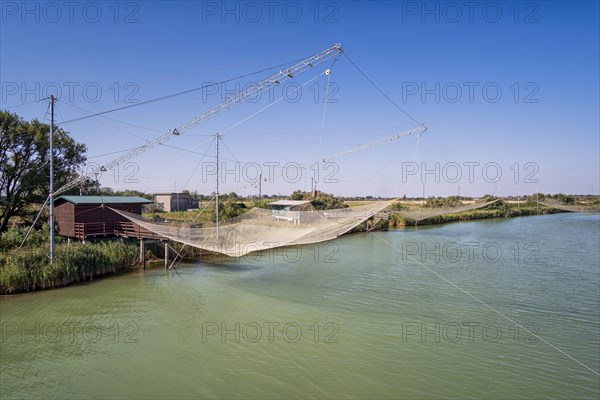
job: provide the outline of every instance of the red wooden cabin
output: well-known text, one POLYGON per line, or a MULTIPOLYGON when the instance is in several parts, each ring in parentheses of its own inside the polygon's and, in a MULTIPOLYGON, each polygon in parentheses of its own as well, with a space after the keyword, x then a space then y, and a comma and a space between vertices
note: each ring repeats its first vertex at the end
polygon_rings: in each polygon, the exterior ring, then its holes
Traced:
POLYGON ((65 195, 55 199, 55 219, 58 229, 58 234, 62 236, 84 240, 91 237, 124 236, 143 238, 157 238, 158 236, 142 228, 109 208, 112 208, 141 215, 142 205, 152 203, 152 201, 141 197, 129 196, 71 196, 65 195))

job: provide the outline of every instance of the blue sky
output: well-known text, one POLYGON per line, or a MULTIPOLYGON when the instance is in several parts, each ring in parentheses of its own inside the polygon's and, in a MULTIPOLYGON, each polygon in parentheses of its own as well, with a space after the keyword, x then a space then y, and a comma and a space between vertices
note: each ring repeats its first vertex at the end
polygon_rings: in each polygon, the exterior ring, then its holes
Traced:
MULTIPOLYGON (((540 192, 599 193, 599 91, 599 2, 482 2, 471 9, 461 2, 258 2, 78 2, 71 10, 61 2, 2 2, 1 38, 1 106, 26 118, 46 118, 47 101, 34 102, 51 93, 59 94, 56 119, 60 122, 205 85, 306 57, 340 42, 351 60, 407 113, 430 128, 421 138, 396 141, 337 159, 334 166, 320 164, 319 189, 341 195, 420 196, 424 188, 427 195, 482 195, 486 193, 513 195, 540 192)), ((329 104, 323 104, 329 62, 294 79, 302 88, 286 87, 291 97, 299 94, 299 101, 279 100, 285 88, 279 88, 252 103, 243 104, 167 143, 180 149, 160 146, 100 177, 103 185, 151 192, 187 189, 207 193, 214 191, 214 132, 223 132, 221 154, 229 173, 221 184, 221 192, 256 193, 252 163, 263 165, 263 194, 286 194, 296 189, 309 190, 312 172, 304 169, 297 179, 297 164, 378 140, 417 125, 376 90, 344 56, 332 66, 329 104), (279 163, 280 167, 269 173, 267 163, 279 163), (235 124, 256 113, 253 117, 229 130, 235 124)), ((222 86, 112 113, 62 125, 79 141, 88 145, 89 162, 103 164, 122 153, 98 156, 138 146, 220 103, 224 95, 278 71, 274 69, 222 86)))

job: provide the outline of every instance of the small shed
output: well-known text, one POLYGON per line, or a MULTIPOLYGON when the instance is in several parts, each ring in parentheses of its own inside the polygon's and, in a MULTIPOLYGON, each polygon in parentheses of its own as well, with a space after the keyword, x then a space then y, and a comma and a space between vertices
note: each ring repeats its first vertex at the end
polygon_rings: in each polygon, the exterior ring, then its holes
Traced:
POLYGON ((55 201, 55 219, 58 229, 58 234, 62 236, 84 240, 89 237, 106 236, 128 236, 126 232, 133 232, 137 229, 138 235, 132 235, 140 238, 140 228, 121 215, 111 210, 110 208, 141 215, 142 205, 153 203, 153 201, 140 197, 132 196, 72 196, 66 195, 58 197, 55 201))
POLYGON ((308 200, 277 200, 279 201, 271 202, 270 204, 273 216, 277 220, 279 220, 293 223, 298 224, 301 222, 301 216, 300 211, 313 211, 314 209, 310 201, 308 200))

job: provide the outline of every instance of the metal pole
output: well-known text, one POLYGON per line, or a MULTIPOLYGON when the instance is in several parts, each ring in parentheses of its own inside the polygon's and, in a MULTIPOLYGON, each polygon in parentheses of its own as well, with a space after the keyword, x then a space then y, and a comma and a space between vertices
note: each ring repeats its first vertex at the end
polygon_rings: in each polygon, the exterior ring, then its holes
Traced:
POLYGON ((179 211, 179 199, 177 189, 177 181, 174 182, 174 186, 176 197, 176 211, 179 211))
POLYGON ((219 134, 217 131, 216 136, 216 239, 218 243, 219 237, 219 134))
POLYGON ((33 222, 29 228, 20 245, 19 248, 20 249, 22 248, 24 244, 34 227, 36 223, 44 209, 46 205, 49 201, 49 197, 47 197, 45 201, 41 207, 33 222))
POLYGON ((49 196, 50 218, 50 263, 52 266, 54 259, 54 191, 54 137, 54 102, 55 98, 52 94, 50 97, 50 112, 51 116, 50 125, 49 146, 50 166, 49 196))
POLYGON ((260 174, 259 177, 259 201, 262 197, 262 174, 260 174))

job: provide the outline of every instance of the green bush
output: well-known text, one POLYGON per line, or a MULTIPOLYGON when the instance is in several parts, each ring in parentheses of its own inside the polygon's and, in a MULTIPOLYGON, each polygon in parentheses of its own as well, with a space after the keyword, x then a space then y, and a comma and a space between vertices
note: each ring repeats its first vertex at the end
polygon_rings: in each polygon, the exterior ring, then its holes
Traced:
POLYGON ((58 244, 55 249, 55 260, 52 266, 49 262, 49 248, 47 244, 42 246, 29 246, 20 250, 14 249, 2 252, 0 256, 0 294, 8 294, 64 286, 71 283, 94 279, 94 277, 127 269, 137 264, 138 260, 139 250, 135 244, 112 242, 102 242, 93 244, 67 243, 58 244))
MULTIPOLYGON (((10 228, 0 236, 0 250, 3 251, 18 248, 22 242, 27 232, 28 228, 22 227, 19 228, 15 227, 10 228)), ((33 229, 25 242, 26 246, 39 246, 49 242, 49 236, 50 232, 48 224, 44 224, 40 229, 33 229)), ((55 243, 61 243, 65 239, 61 237, 55 234, 55 243)))

